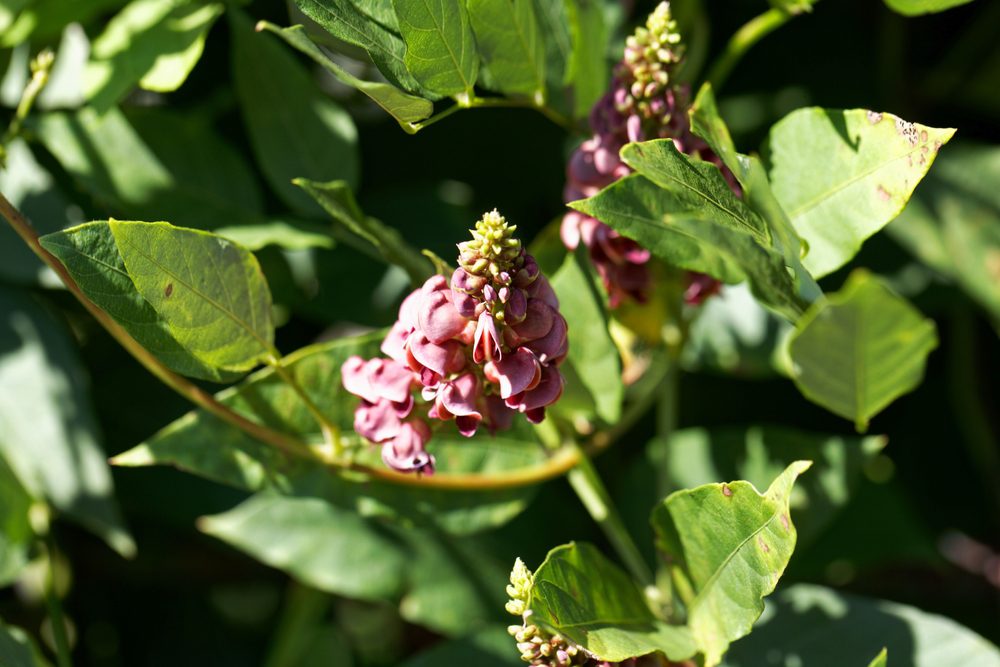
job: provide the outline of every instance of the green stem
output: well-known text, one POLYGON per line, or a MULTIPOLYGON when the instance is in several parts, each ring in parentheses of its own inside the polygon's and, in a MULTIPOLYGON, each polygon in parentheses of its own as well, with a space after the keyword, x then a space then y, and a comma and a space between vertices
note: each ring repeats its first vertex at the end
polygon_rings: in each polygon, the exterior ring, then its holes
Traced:
POLYGON ((707 79, 716 91, 720 89, 736 65, 742 58, 756 43, 791 19, 796 14, 780 8, 773 8, 752 19, 741 27, 730 39, 725 48, 712 67, 707 79))
POLYGON ((669 441, 677 427, 679 370, 677 362, 674 358, 669 358, 666 372, 657 392, 656 433, 657 446, 650 453, 656 476, 657 499, 662 499, 671 492, 669 462, 669 441))
POLYGON ((331 448, 334 459, 340 458, 343 453, 343 444, 340 435, 340 430, 316 404, 301 385, 293 373, 283 366, 283 361, 276 349, 272 354, 272 358, 268 362, 270 366, 283 382, 292 389, 304 404, 319 426, 323 434, 325 443, 331 448))
POLYGON ((66 623, 63 613, 56 582, 56 568, 55 561, 57 550, 51 531, 44 536, 44 550, 48 568, 45 590, 46 604, 56 650, 58 667, 71 667, 72 663, 70 646, 66 628, 66 623))
POLYGON ((316 628, 320 623, 329 606, 330 597, 326 594, 292 581, 287 590, 286 599, 278 626, 264 665, 268 667, 286 667, 300 662, 308 649, 316 628))
POLYGON ((47 83, 54 60, 54 55, 51 50, 45 49, 38 54, 31 64, 32 75, 22 94, 14 116, 11 121, 6 131, 0 140, 0 164, 6 164, 6 146, 20 134, 23 122, 28 116, 35 101, 47 83))
POLYGON ((567 477, 569 482, 584 506, 595 522, 599 525, 629 571, 646 591, 654 587, 654 577, 642 554, 628 532, 591 460, 581 452, 577 466, 568 472, 567 477))

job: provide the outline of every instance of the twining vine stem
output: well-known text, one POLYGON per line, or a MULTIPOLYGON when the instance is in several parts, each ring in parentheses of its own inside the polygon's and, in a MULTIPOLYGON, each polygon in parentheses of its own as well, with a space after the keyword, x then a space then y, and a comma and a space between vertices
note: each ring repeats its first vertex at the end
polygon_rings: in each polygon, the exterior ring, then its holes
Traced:
MULTIPOLYGON (((420 477, 324 456, 307 443, 247 418, 185 378, 173 372, 140 344, 120 325, 87 297, 60 261, 41 245, 38 234, 20 212, 0 192, 0 214, 38 257, 58 275, 67 288, 102 326, 144 367, 162 382, 197 406, 255 439, 276 448, 290 456, 316 461, 341 472, 359 473, 370 478, 396 484, 432 488, 462 490, 492 490, 536 484, 565 474, 579 464, 582 459, 607 447, 630 428, 651 407, 656 392, 649 392, 628 406, 618 423, 606 430, 597 432, 587 440, 582 448, 572 447, 559 450, 539 465, 503 473, 479 474, 440 474, 429 477, 420 477)), ((292 376, 279 362, 271 368, 279 375, 292 376)), ((324 421, 336 430, 334 426, 323 416, 324 421)), ((335 443, 340 435, 334 431, 335 443)))
POLYGON ((574 134, 579 134, 583 129, 571 120, 548 106, 533 99, 495 98, 487 98, 473 97, 466 101, 455 104, 422 121, 403 124, 403 129, 409 133, 414 134, 463 109, 486 108, 522 108, 533 109, 539 112, 554 123, 574 134))

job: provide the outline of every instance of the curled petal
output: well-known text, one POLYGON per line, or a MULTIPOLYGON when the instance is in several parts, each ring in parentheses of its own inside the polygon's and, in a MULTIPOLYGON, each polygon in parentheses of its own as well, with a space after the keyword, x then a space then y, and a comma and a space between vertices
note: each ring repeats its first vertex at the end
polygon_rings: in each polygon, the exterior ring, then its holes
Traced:
POLYGON ((527 305, 528 301, 524 290, 517 288, 510 290, 508 299, 504 309, 505 322, 509 325, 513 325, 521 323, 525 318, 527 314, 527 305))
POLYGON ((375 403, 364 401, 359 405, 355 412, 354 427, 357 433, 373 442, 379 443, 395 437, 400 429, 401 421, 392 401, 381 400, 375 403))
POLYGON ((400 321, 395 322, 380 346, 380 350, 389 357, 401 363, 406 363, 405 342, 414 329, 406 325, 400 321))
POLYGON ((425 294, 418 313, 418 318, 420 329, 427 339, 436 344, 442 343, 458 335, 464 329, 466 321, 450 300, 451 292, 444 290, 436 290, 427 292, 425 283, 425 294))
POLYGON ((556 366, 543 366, 541 380, 535 388, 506 399, 506 405, 522 412, 526 412, 542 408, 555 402, 561 395, 563 388, 563 379, 556 366))
POLYGON ((506 355, 502 360, 495 361, 494 364, 499 381, 500 391, 500 396, 505 399, 537 386, 541 378, 541 366, 533 353, 526 348, 519 348, 511 354, 506 355))
POLYGON ((461 343, 454 340, 449 340, 439 344, 432 343, 423 333, 415 332, 408 341, 408 349, 411 357, 421 366, 441 376, 446 376, 461 370, 465 364, 465 359, 461 343))
POLYGON ((457 292, 453 294, 453 303, 456 310, 462 318, 475 318, 477 306, 481 303, 480 300, 468 294, 457 292))
POLYGON ((501 398, 495 394, 486 395, 485 403, 486 411, 486 424, 492 434, 497 431, 509 429, 512 423, 515 411, 509 408, 501 398))
POLYGON ((402 424, 396 437, 384 444, 381 453, 383 461, 387 466, 402 472, 416 472, 429 475, 434 473, 434 457, 425 451, 424 447, 431 435, 430 428, 423 421, 415 421, 402 424))
MULTIPOLYGON (((507 328, 513 343, 519 344, 540 338, 546 335, 551 328, 556 314, 555 310, 542 299, 529 299, 527 303, 526 315, 522 322, 507 328)), ((538 280, 535 284, 542 281, 538 280)))
POLYGON ((478 294, 488 282, 486 278, 468 273, 464 268, 460 267, 455 270, 452 276, 451 285, 453 292, 463 293, 470 295, 478 294))
POLYGON ((482 363, 487 360, 498 359, 502 358, 502 351, 500 346, 499 335, 493 316, 488 312, 484 311, 479 316, 474 336, 473 359, 474 363, 482 363))
POLYGON ((540 362, 547 364, 551 362, 559 363, 564 358, 568 351, 568 340, 567 336, 568 326, 564 317, 560 313, 555 313, 555 318, 549 332, 543 337, 527 343, 526 347, 536 354, 540 362))
POLYGON ((373 404, 383 398, 393 402, 406 402, 413 379, 412 373, 403 365, 393 360, 377 358, 365 361, 356 355, 346 360, 342 367, 342 385, 350 392, 373 404))
POLYGON ((405 298, 400 307, 398 315, 398 321, 411 331, 418 326, 418 311, 423 298, 421 289, 417 289, 412 292, 405 298))
POLYGON ((439 394, 440 400, 451 414, 457 416, 475 416, 481 420, 482 416, 476 405, 479 392, 479 384, 475 375, 471 373, 466 373, 445 384, 439 394))
POLYGON ((559 300, 547 279, 542 274, 538 278, 529 289, 528 296, 534 299, 540 300, 548 305, 552 308, 558 310, 559 306, 559 300))
POLYGON ((377 401, 378 397, 374 392, 370 385, 365 369, 366 363, 364 359, 357 355, 353 355, 346 360, 342 365, 341 370, 341 378, 342 384, 347 391, 353 394, 371 402, 377 401))

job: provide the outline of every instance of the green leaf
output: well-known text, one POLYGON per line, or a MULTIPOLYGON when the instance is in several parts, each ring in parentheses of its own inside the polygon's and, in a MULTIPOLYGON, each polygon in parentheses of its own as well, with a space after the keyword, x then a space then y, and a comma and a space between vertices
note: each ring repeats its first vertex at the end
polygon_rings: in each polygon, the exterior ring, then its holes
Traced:
POLYGON ((273 493, 259 493, 229 512, 199 519, 199 529, 248 553, 265 564, 284 570, 303 583, 321 590, 360 599, 388 599, 396 596, 403 590, 406 561, 393 536, 350 510, 338 507, 320 498, 283 496, 273 493))
POLYGON ((225 373, 204 362, 188 351, 174 338, 166 324, 156 311, 140 294, 129 276, 108 223, 104 222, 93 222, 42 237, 41 244, 63 264, 86 295, 120 324, 141 344, 169 367, 182 374, 197 378, 222 382, 237 379, 241 374, 225 373))
POLYGON ((763 488, 796 460, 806 458, 814 461, 810 474, 798 482, 789 502, 796 515, 796 528, 800 542, 806 542, 820 534, 852 497, 862 479, 862 470, 884 447, 887 441, 884 436, 852 437, 825 434, 771 426, 753 426, 748 428, 686 429, 675 432, 666 446, 661 440, 650 446, 667 456, 670 487, 681 489, 734 479, 746 480, 758 488, 763 488))
POLYGON ((814 305, 803 317, 789 345, 795 383, 806 397, 838 415, 854 421, 859 431, 866 429, 870 418, 882 410, 898 397, 914 389, 922 379, 926 357, 938 344, 934 322, 925 318, 905 300, 896 295, 870 274, 860 270, 853 273, 841 291, 814 305))
MULTIPOLYGON (((380 71, 392 83, 408 91, 417 91, 420 86, 408 69, 404 59, 406 51, 405 43, 399 33, 399 26, 394 12, 390 10, 384 0, 295 0, 295 3, 302 12, 338 39, 366 50, 380 71)), ((436 95, 429 99, 437 99, 436 95)))
POLYGON ((208 365, 229 372, 247 371, 274 354, 274 330, 271 318, 271 295, 256 258, 246 249, 210 233, 174 227, 167 223, 126 222, 111 220, 109 226, 128 274, 136 288, 162 319, 173 337, 194 356, 208 365))
POLYGON ((83 190, 120 217, 131 219, 169 219, 180 225, 208 228, 256 219, 262 210, 259 188, 241 155, 221 139, 208 123, 197 122, 190 114, 181 115, 158 109, 145 109, 134 114, 131 122, 119 109, 112 109, 100 117, 93 109, 85 108, 75 113, 46 113, 39 118, 33 129, 46 147, 83 190))
POLYGON ((360 209, 348 184, 342 181, 324 183, 302 179, 295 179, 294 184, 301 188, 319 203, 330 215, 336 224, 342 227, 368 245, 389 264, 399 266, 406 271, 414 285, 422 284, 434 271, 428 259, 411 247, 396 230, 371 217, 366 216, 360 209))
POLYGON ((514 647, 513 640, 503 627, 493 627, 465 637, 439 643, 402 663, 401 667, 438 667, 442 665, 474 665, 478 667, 524 667, 514 647))
POLYGON ((0 621, 0 663, 5 667, 50 667, 48 661, 43 658, 41 653, 27 634, 22 629, 4 624, 0 621))
POLYGON ((319 90, 305 69, 270 37, 256 34, 246 17, 237 11, 232 11, 233 73, 241 108, 257 161, 274 190, 289 207, 305 215, 314 215, 317 211, 315 204, 290 181, 297 177, 325 180, 342 179, 356 187, 360 172, 356 145, 357 131, 349 115, 319 90))
POLYGON ((604 222, 624 235, 634 239, 666 262, 679 267, 708 274, 730 284, 748 280, 755 295, 760 301, 793 321, 805 309, 782 256, 773 246, 771 234, 765 222, 732 193, 718 169, 712 164, 691 160, 679 153, 669 139, 626 145, 622 157, 639 172, 618 181, 587 200, 572 202, 570 206, 604 222))
POLYGON ((249 250, 256 251, 271 245, 290 250, 298 250, 310 248, 334 248, 335 242, 330 233, 320 225, 304 221, 290 221, 276 220, 254 224, 220 228, 216 230, 215 234, 229 239, 249 250))
POLYGON ((4 459, 0 456, 0 588, 13 583, 29 559, 29 550, 34 537, 29 518, 29 511, 33 501, 4 459))
POLYGON ((621 364, 616 346, 609 333, 607 316, 591 279, 584 271, 575 254, 568 254, 561 267, 551 278, 551 284, 559 298, 561 311, 569 326, 569 360, 580 379, 593 398, 598 416, 609 424, 616 423, 620 417, 624 393, 621 364))
MULTIPOLYGON (((97 428, 88 398, 89 389, 72 340, 60 324, 32 300, 15 291, 0 288, 0 309, 5 315, 0 331, 0 386, 6 388, 0 399, 0 453, 24 490, 34 498, 43 499, 69 518, 97 534, 122 555, 132 556, 135 546, 123 525, 114 496, 112 479, 98 440, 97 428)), ((8 487, 8 493, 18 494, 8 487)))
POLYGON ((93 107, 102 112, 114 106, 136 83, 147 90, 170 92, 180 87, 201 56, 207 34, 213 23, 225 11, 221 3, 203 4, 178 0, 134 0, 112 19, 92 44, 91 59, 84 73, 85 92, 93 107))
POLYGON ((885 0, 885 4, 896 12, 908 16, 916 16, 924 14, 939 12, 969 3, 973 0, 885 0))
POLYGON ((564 87, 567 69, 572 53, 572 44, 570 35, 566 4, 563 0, 535 0, 535 13, 538 19, 540 28, 545 37, 544 42, 546 63, 545 68, 548 89, 560 91, 564 87))
POLYGON ((887 667, 887 648, 883 647, 881 651, 872 661, 868 667, 887 667))
POLYGON ((86 2, 65 2, 65 0, 33 0, 17 17, 15 21, 0 39, 0 48, 10 48, 26 41, 30 37, 39 43, 58 37, 65 27, 73 23, 86 25, 96 16, 118 8, 125 4, 125 0, 90 0, 86 2))
POLYGON ((917 185, 931 166, 940 148, 954 133, 954 129, 938 129, 908 122, 892 115, 863 110, 834 110, 806 108, 791 113, 772 127, 767 145, 769 171, 775 194, 809 249, 802 262, 815 278, 822 277, 844 265, 856 254, 864 240, 877 232, 900 213, 917 185))
POLYGON ((606 92, 609 74, 609 69, 605 55, 605 47, 608 37, 608 30, 606 25, 602 5, 596 0, 565 0, 565 9, 568 20, 572 48, 570 58, 567 65, 566 82, 572 88, 573 104, 573 116, 580 118, 587 117, 593 104, 606 92))
POLYGON ((791 324, 763 307, 753 297, 746 284, 723 286, 719 293, 701 304, 696 317, 690 325, 681 354, 681 363, 686 371, 710 371, 745 378, 771 377, 778 373, 788 374, 783 356, 784 343, 792 329, 791 324))
POLYGON ((791 556, 796 542, 796 530, 790 519, 789 503, 792 487, 797 477, 812 465, 807 461, 795 461, 776 479, 762 496, 750 482, 740 481, 724 484, 712 484, 673 493, 654 509, 651 520, 657 535, 657 545, 674 563, 675 576, 685 579, 694 596, 687 605, 688 625, 707 667, 717 665, 731 642, 748 634, 764 608, 762 598, 773 591, 791 556))
POLYGON ((541 29, 535 14, 534 0, 468 0, 468 10, 479 53, 489 72, 491 80, 501 93, 531 95, 539 100, 544 99, 546 76, 545 34, 541 29))
POLYGON ((771 664, 785 665, 798 664, 814 667, 838 667, 869 664, 872 656, 885 646, 892 655, 892 664, 916 667, 937 667, 941 665, 961 665, 965 667, 1000 667, 1000 651, 981 636, 949 619, 900 604, 841 593, 819 586, 799 584, 777 594, 768 603, 768 608, 759 625, 750 636, 734 645, 726 660, 726 667, 756 667, 761 664, 761 655, 767 655, 771 664))
POLYGON ((995 323, 1000 324, 1000 191, 995 187, 1000 178, 1000 148, 995 146, 962 144, 951 149, 938 159, 934 170, 900 216, 887 227, 887 232, 930 267, 953 280, 989 311, 995 323))
POLYGON ((647 606, 642 592, 626 573, 606 558, 592 545, 585 543, 572 543, 553 548, 535 573, 529 606, 533 611, 532 621, 545 625, 581 646, 600 660, 616 662, 658 651, 675 661, 684 660, 693 656, 696 650, 691 634, 685 627, 668 625, 656 618, 647 606))
POLYGON ((392 4, 397 17, 401 34, 406 45, 405 62, 407 69, 421 85, 429 91, 443 95, 471 97, 478 72, 479 60, 476 51, 476 45, 464 0, 393 0, 392 4))
POLYGON ((503 570, 489 562, 489 555, 472 541, 437 537, 416 528, 398 529, 319 498, 285 496, 262 492, 227 513, 200 519, 200 529, 232 545, 267 564, 282 569, 304 583, 327 592, 367 600, 398 600, 401 617, 447 635, 462 634, 493 615, 502 604, 503 570), (498 591, 489 600, 479 593, 480 588, 498 591))
POLYGON ((307 35, 302 26, 295 26, 283 28, 262 20, 257 27, 258 31, 262 29, 270 31, 283 39, 290 45, 308 56, 328 71, 342 83, 352 87, 366 95, 395 119, 402 126, 428 118, 433 112, 433 104, 430 100, 407 93, 388 83, 365 81, 355 77, 331 60, 307 35))
MULTIPOLYGON (((126 466, 171 465, 218 482, 253 491, 272 488, 334 498, 350 497, 359 510, 435 523, 453 534, 467 534, 504 524, 523 510, 536 492, 532 486, 490 491, 435 489, 399 485, 371 480, 351 480, 333 474, 321 464, 287 460, 278 452, 206 412, 194 411, 164 428, 150 440, 114 458, 113 463, 126 466)), ((336 340, 305 348, 283 359, 286 367, 330 421, 340 429, 347 444, 371 450, 370 463, 378 466, 376 449, 353 435, 353 414, 359 400, 342 388, 340 370, 345 360, 355 354, 368 358, 376 355, 385 332, 378 332, 366 336, 336 340)), ((436 456, 438 473, 508 472, 538 464, 546 457, 530 429, 521 425, 499 437, 479 436, 468 440, 448 428, 436 433, 428 448, 436 456)), ((268 368, 252 375, 241 386, 225 390, 217 396, 222 402, 247 417, 310 442, 323 441, 314 418, 293 390, 268 368)))

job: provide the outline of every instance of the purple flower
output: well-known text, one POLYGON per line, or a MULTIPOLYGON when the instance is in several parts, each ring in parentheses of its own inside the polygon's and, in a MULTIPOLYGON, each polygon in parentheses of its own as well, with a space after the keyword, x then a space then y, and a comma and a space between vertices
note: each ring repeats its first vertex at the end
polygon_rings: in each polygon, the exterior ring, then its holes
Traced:
POLYGON ((459 245, 460 266, 449 279, 434 275, 402 302, 397 319, 379 348, 390 359, 350 357, 342 366, 343 387, 362 399, 355 413, 355 430, 370 441, 382 444, 382 461, 396 470, 429 474, 434 470, 434 458, 424 450, 432 432, 430 424, 453 420, 460 434, 470 437, 483 425, 492 433, 510 427, 515 412, 523 412, 531 422, 541 421, 546 406, 558 399, 564 382, 558 368, 568 350, 566 321, 558 311, 558 299, 533 258, 527 254, 502 216, 493 210, 478 221, 471 240, 459 245), (420 386, 419 404, 413 393, 420 386))

